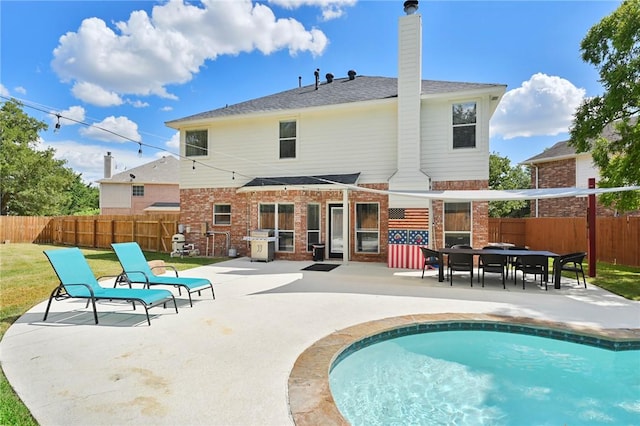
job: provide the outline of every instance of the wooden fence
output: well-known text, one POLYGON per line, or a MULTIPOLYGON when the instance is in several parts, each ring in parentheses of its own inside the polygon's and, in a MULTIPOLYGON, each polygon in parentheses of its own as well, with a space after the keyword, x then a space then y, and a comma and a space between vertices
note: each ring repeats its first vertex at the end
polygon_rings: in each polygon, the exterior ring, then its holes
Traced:
POLYGON ((10 216, 0 216, 0 242, 53 244, 97 248, 110 248, 111 243, 134 241, 138 242, 143 250, 155 252, 172 252, 172 237, 177 231, 179 218, 179 214, 167 214, 163 215, 139 215, 131 216, 121 215, 103 216, 24 217, 10 216))
MULTIPOLYGON (((580 217, 569 218, 527 218, 519 219, 489 218, 489 241, 509 242, 518 245, 527 246, 533 249, 552 251, 558 253, 565 253, 587 251, 588 247, 586 218, 580 217)), ((640 266, 640 217, 634 216, 624 216, 620 217, 601 217, 596 220, 596 255, 598 260, 609 263, 633 266, 640 266)))

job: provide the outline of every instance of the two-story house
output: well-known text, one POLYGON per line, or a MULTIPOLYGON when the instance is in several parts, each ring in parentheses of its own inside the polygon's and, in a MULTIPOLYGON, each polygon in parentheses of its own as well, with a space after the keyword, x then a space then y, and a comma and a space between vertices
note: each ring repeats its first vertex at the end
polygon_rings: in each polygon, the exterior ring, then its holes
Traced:
POLYGON ((108 152, 104 159, 104 178, 98 181, 100 192, 100 211, 102 215, 130 215, 160 213, 176 213, 180 211, 179 166, 179 160, 172 156, 166 156, 143 165, 116 174, 112 174, 113 157, 108 152))
POLYGON ((399 23, 398 78, 362 76, 351 70, 341 79, 329 74, 321 82, 319 70, 315 71, 316 83, 167 122, 167 126, 180 131, 180 182, 181 222, 193 231, 186 238, 198 246, 205 246, 204 229, 229 233, 232 247, 241 255, 249 255, 248 243, 243 239, 255 229, 273 229, 276 236, 276 259, 311 259, 312 244, 325 244, 324 256, 329 259, 386 262, 393 267, 421 267, 418 246, 444 247, 457 243, 487 244, 488 202, 449 202, 397 194, 424 191, 488 189, 489 121, 505 91, 506 85, 422 80, 422 17, 414 11, 418 1, 408 1, 399 23))

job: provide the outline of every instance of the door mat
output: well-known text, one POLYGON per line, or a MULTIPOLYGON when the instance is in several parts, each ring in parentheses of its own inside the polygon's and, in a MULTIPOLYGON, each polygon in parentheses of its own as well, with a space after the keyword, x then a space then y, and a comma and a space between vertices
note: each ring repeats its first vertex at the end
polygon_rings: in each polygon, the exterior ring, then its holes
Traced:
POLYGON ((313 271, 319 271, 328 272, 334 269, 339 266, 341 265, 337 264, 330 264, 316 263, 309 266, 302 269, 302 270, 313 271))

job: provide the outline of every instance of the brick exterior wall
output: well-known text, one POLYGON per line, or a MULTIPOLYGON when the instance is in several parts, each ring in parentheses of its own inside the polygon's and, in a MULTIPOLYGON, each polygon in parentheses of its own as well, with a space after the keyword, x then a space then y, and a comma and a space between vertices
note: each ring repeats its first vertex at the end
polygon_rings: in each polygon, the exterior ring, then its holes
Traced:
MULTIPOLYGON (((204 236, 203 224, 208 223, 208 231, 228 232, 230 236, 230 247, 235 248, 238 256, 251 256, 250 243, 242 238, 250 235, 251 231, 258 228, 258 212, 260 203, 293 203, 295 207, 295 222, 294 237, 295 253, 276 252, 275 259, 298 260, 311 260, 313 254, 307 250, 307 211, 306 206, 310 203, 320 203, 321 239, 324 243, 327 233, 327 205, 341 203, 343 198, 342 191, 286 190, 237 193, 236 188, 181 189, 181 210, 180 221, 188 230, 185 234, 186 243, 193 243, 204 255, 209 238, 209 255, 227 256, 225 235, 217 234, 213 238, 204 236), (214 204, 231 204, 231 225, 213 225, 213 208, 214 204)), ((350 229, 350 260, 359 261, 386 262, 387 258, 388 204, 388 197, 384 195, 360 191, 349 191, 350 209, 349 213, 350 229), (379 204, 380 238, 380 252, 375 254, 354 253, 355 229, 355 204, 365 202, 375 202, 379 204)), ((384 190, 388 188, 386 184, 362 186, 384 190)))
MULTIPOLYGON (((484 201, 474 202, 472 204, 472 247, 485 247, 488 243, 488 202, 484 201)), ((488 180, 471 180, 469 181, 437 181, 432 183, 433 190, 479 190, 488 189, 488 180)), ((432 245, 436 249, 445 247, 444 240, 444 215, 443 211, 444 207, 444 202, 439 200, 434 200, 432 204, 433 207, 434 237, 432 245)))
MULTIPOLYGON (((576 162, 574 158, 570 159, 546 162, 537 164, 538 188, 576 187, 576 162)), ((588 198, 584 197, 564 197, 560 198, 544 199, 537 200, 537 217, 582 217, 587 216, 588 198)), ((606 216, 611 217, 616 215, 615 209, 606 208, 597 202, 597 216, 606 216)), ((536 167, 531 167, 531 179, 534 189, 536 186, 536 167)), ((530 200, 531 215, 536 217, 536 200, 530 200)))

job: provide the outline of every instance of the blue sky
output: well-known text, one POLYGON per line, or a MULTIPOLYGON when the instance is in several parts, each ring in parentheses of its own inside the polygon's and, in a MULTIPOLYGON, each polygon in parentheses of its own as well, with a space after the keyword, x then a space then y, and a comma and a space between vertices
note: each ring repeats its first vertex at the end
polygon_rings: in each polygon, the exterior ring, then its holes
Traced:
MULTIPOLYGON (((1 0, 0 5, 0 96, 18 98, 28 105, 24 112, 50 124, 49 130, 41 134, 43 146, 50 146, 90 183, 103 177, 103 157, 109 150, 115 158, 116 173, 141 165, 169 152, 178 153, 177 133, 163 124, 167 121, 297 87, 299 75, 303 84, 314 84, 314 69, 343 78, 351 68, 360 75, 395 77, 397 73, 397 25, 404 1, 322 0, 268 0, 255 3, 249 0, 167 1, 43 1, 1 0), (56 113, 73 120, 60 120, 61 128, 55 133, 56 113), (142 157, 138 156, 138 145, 130 140, 144 142, 142 157)), ((491 123, 491 150, 509 158, 514 165, 567 138, 573 112, 583 98, 603 93, 596 70, 580 58, 580 42, 589 29, 617 8, 621 1, 421 1, 419 10, 423 23, 423 79, 507 84, 507 92, 491 123)))

